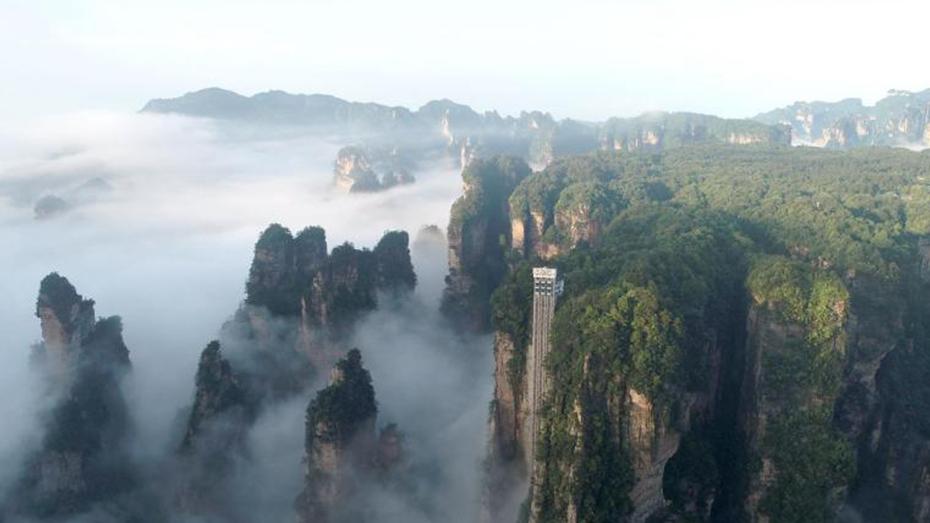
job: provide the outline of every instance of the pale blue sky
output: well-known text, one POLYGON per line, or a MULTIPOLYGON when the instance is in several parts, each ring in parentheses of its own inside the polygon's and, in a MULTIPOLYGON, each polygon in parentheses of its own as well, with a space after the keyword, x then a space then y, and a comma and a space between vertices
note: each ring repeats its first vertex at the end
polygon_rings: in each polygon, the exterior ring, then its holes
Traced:
POLYGON ((930 70, 927 65, 929 3, 911 0, 811 0, 753 1, 461 0, 453 2, 434 0, 264 0, 161 0, 156 2, 87 0, 0 0, 0 114, 12 119, 85 109, 137 110, 148 98, 173 96, 207 86, 220 86, 249 94, 270 89, 328 93, 350 99, 417 106, 432 98, 448 97, 481 109, 495 108, 510 114, 526 108, 548 110, 559 116, 596 119, 657 109, 701 111, 730 116, 745 116, 799 99, 832 99, 854 95, 873 102, 889 88, 918 89, 930 87, 930 70))

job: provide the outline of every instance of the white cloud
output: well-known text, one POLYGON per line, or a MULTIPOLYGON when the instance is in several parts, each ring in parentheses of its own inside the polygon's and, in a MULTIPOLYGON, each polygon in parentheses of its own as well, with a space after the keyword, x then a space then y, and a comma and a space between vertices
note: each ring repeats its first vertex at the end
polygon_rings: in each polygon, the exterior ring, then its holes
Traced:
POLYGON ((338 145, 298 135, 255 140, 243 127, 224 128, 205 121, 167 116, 85 113, 44 120, 32 127, 0 131, 0 243, 5 247, 0 262, 0 333, 0 417, 23 421, 8 426, 0 440, 0 459, 20 455, 12 451, 32 429, 27 364, 28 347, 41 336, 34 308, 40 278, 54 270, 67 277, 85 297, 94 298, 98 315, 121 314, 133 363, 133 397, 144 402, 145 415, 139 417, 147 454, 158 453, 167 440, 178 408, 190 400, 198 355, 243 297, 254 241, 269 222, 279 222, 296 231, 307 225, 323 225, 331 248, 344 240, 371 247, 387 229, 415 230, 428 223, 444 224, 461 183, 457 171, 437 167, 418 174, 418 183, 379 194, 349 196, 331 190, 332 165, 338 145), (42 194, 64 194, 93 176, 106 180, 114 189, 59 216, 43 221, 34 220, 31 204, 42 194))

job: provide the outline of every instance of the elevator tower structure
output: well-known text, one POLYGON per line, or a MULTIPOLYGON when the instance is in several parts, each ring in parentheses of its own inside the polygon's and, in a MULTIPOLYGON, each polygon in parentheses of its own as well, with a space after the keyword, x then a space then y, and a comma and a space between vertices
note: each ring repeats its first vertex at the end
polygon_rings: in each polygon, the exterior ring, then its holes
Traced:
POLYGON ((531 481, 535 481, 536 472, 535 467, 537 447, 536 443, 540 427, 539 410, 542 406, 550 381, 545 369, 545 362, 550 350, 550 331, 557 299, 563 289, 563 282, 559 280, 556 268, 538 267, 533 269, 534 286, 533 291, 533 306, 531 340, 527 362, 529 369, 528 389, 529 403, 529 446, 527 458, 530 465, 530 473, 531 481))

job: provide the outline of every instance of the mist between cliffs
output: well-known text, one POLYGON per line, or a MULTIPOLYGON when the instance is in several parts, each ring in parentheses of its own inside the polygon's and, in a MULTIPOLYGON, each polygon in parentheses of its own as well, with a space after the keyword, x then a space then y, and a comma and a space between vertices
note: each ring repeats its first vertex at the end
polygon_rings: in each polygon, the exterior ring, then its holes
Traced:
MULTIPOLYGON (((0 389, 0 413, 7 427, 0 439, 0 488, 8 487, 30 442, 41 432, 36 416, 44 400, 29 367, 29 346, 40 338, 35 302, 39 280, 52 270, 68 277, 80 293, 95 300, 98 316, 121 315, 133 369, 123 384, 134 424, 133 453, 149 474, 159 474, 158 464, 176 443, 179 411, 190 403, 199 353, 241 301, 254 241, 268 223, 279 222, 296 230, 310 224, 325 227, 331 247, 346 241, 370 248, 386 229, 408 230, 413 238, 421 225, 446 223, 449 206, 460 191, 460 178, 453 166, 440 163, 422 167, 415 183, 381 193, 345 195, 332 190, 332 163, 340 144, 338 137, 323 139, 282 132, 270 137, 264 132, 179 117, 88 113, 47 120, 32 128, 0 131, 0 241, 4 246, 0 268, 6 276, 0 280, 0 389), (65 200, 66 208, 37 220, 35 203, 49 195, 65 200)), ((359 323, 353 343, 361 349, 377 390, 380 425, 396 421, 406 435, 413 466, 424 473, 417 476, 418 506, 373 489, 371 495, 400 521, 471 521, 477 508, 479 466, 485 444, 485 423, 491 386, 489 341, 457 339, 441 325, 436 309, 445 266, 445 250, 419 250, 411 246, 420 284, 413 299, 374 311, 359 323), (429 502, 441 498, 445 507, 429 502)), ((304 417, 308 396, 266 409, 249 435, 253 458, 235 487, 243 507, 265 521, 292 521, 292 503, 300 484, 304 417)))

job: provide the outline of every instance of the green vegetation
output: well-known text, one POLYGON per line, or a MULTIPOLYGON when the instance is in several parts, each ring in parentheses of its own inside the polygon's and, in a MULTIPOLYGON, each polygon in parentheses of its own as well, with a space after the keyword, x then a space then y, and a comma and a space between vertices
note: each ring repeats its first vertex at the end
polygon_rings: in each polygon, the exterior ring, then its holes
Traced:
POLYGON ((270 313, 277 316, 302 316, 307 322, 318 326, 332 328, 330 334, 343 336, 362 312, 374 309, 377 304, 377 291, 381 290, 393 294, 410 291, 416 282, 408 246, 409 238, 405 231, 387 231, 373 250, 358 249, 348 242, 336 247, 328 255, 325 232, 321 227, 306 227, 294 238, 289 230, 278 224, 271 224, 261 235, 255 246, 255 253, 246 286, 246 303, 267 308, 270 313))
POLYGON ((377 407, 370 374, 362 365, 361 355, 357 349, 353 349, 336 364, 337 378, 327 387, 318 392, 316 397, 308 406, 306 417, 306 448, 309 452, 314 444, 314 439, 318 437, 325 443, 335 443, 341 446, 347 445, 365 423, 374 419, 377 413, 377 407))
POLYGON ((373 251, 377 263, 378 283, 379 288, 390 293, 395 294, 412 290, 415 286, 417 281, 413 266, 410 258, 408 233, 404 231, 387 231, 375 247, 373 251))
POLYGON ((39 315, 38 308, 44 306, 50 306, 56 317, 64 323, 69 322, 80 317, 80 313, 71 309, 78 305, 82 311, 91 310, 94 304, 93 300, 84 300, 81 295, 77 293, 75 287, 64 277, 53 271, 41 280, 36 315, 39 315))
POLYGON ((808 265, 781 257, 769 256, 755 262, 747 281, 747 287, 758 303, 767 303, 777 308, 781 321, 803 324, 808 330, 808 342, 813 345, 820 345, 831 342, 839 335, 845 321, 849 298, 849 293, 844 284, 836 274, 829 271, 813 269, 808 265))
POLYGON ((844 152, 801 148, 750 146, 695 146, 668 150, 656 155, 640 154, 622 155, 605 153, 558 160, 543 171, 525 179, 514 191, 509 201, 516 216, 533 211, 544 215, 546 228, 557 227, 556 204, 567 187, 597 183, 610 193, 613 206, 596 219, 606 226, 616 214, 628 208, 654 203, 677 204, 725 212, 747 224, 747 234, 767 252, 788 254, 838 269, 855 269, 894 279, 914 247, 909 233, 924 233, 930 226, 930 163, 928 155, 893 149, 866 149, 844 152))
POLYGON ((773 521, 789 523, 812 523, 834 521, 831 505, 833 490, 847 485, 855 473, 854 455, 850 443, 831 425, 831 411, 828 407, 799 410, 781 415, 768 426, 763 444, 777 473, 775 484, 769 488, 760 505, 761 510, 772 517, 773 521))
POLYGON ((481 217, 487 213, 496 214, 501 208, 501 202, 505 200, 516 185, 530 174, 529 167, 521 159, 513 157, 502 156, 489 159, 477 159, 471 163, 462 172, 463 181, 467 189, 466 194, 454 203, 450 218, 450 227, 460 225, 469 220, 481 217))
POLYGON ((497 157, 489 160, 478 159, 469 164, 462 174, 466 189, 465 194, 452 205, 448 230, 449 244, 459 266, 452 269, 442 304, 443 313, 454 320, 460 327, 469 327, 475 330, 484 330, 489 326, 490 316, 488 304, 492 293, 500 284, 507 272, 507 247, 510 243, 510 221, 507 204, 507 199, 517 184, 531 173, 526 163, 518 158, 497 157))
POLYGON ((255 245, 255 257, 250 268, 249 278, 246 284, 246 302, 252 305, 263 306, 275 315, 299 315, 299 296, 300 292, 295 272, 295 250, 294 239, 290 230, 274 222, 264 230, 255 245))
POLYGON ((295 252, 295 261, 297 268, 299 278, 304 280, 312 278, 313 272, 318 269, 325 262, 328 252, 325 231, 323 228, 316 226, 309 226, 301 230, 294 238, 295 252))
POLYGON ((775 145, 788 144, 790 135, 788 129, 767 125, 750 120, 738 119, 723 119, 715 116, 691 113, 667 113, 661 112, 646 114, 637 118, 622 119, 618 118, 609 119, 601 130, 602 139, 609 139, 618 144, 625 150, 631 151, 641 147, 647 150, 656 150, 660 147, 665 148, 678 147, 695 144, 718 144, 729 143, 743 139, 756 143, 775 145))
MULTIPOLYGON (((89 333, 82 339, 73 376, 64 384, 67 388, 43 416, 45 424, 40 448, 26 460, 24 473, 14 491, 16 506, 41 519, 55 519, 83 511, 98 503, 111 501, 127 494, 136 484, 137 476, 130 456, 128 439, 132 424, 128 406, 122 392, 122 380, 129 369, 128 351, 122 337, 122 322, 118 316, 98 320, 89 333), (59 480, 59 471, 46 469, 49 456, 75 463, 68 488, 48 488, 49 477, 59 480)), ((54 280, 43 280, 43 289, 50 290, 44 284, 51 281, 77 298, 76 302, 85 303, 65 279, 55 275, 54 280)))
POLYGON ((780 257, 767 257, 757 261, 747 281, 747 286, 760 308, 761 320, 780 325, 788 334, 779 347, 757 342, 762 358, 761 393, 764 401, 782 408, 770 416, 759 452, 772 463, 776 472, 775 480, 763 496, 760 509, 777 521, 832 521, 832 491, 845 487, 853 477, 855 460, 852 446, 832 424, 832 405, 840 393, 845 353, 845 324, 850 295, 842 281, 834 273, 780 257), (774 317, 766 319, 767 309, 774 309, 774 317))
MULTIPOLYGON (((495 330, 507 334, 514 345, 514 355, 508 363, 508 379, 516 396, 520 395, 526 367, 527 347, 530 341, 530 308, 526 305, 532 302, 532 265, 524 262, 512 271, 511 276, 500 285, 491 297, 492 325, 495 330)), ((519 405, 519 396, 516 400, 519 405)))
MULTIPOLYGON (((883 363, 880 379, 899 434, 912 431, 930 435, 930 424, 918 419, 930 403, 930 386, 920 376, 930 372, 930 315, 924 301, 929 285, 921 280, 917 239, 930 233, 930 154, 888 149, 866 149, 844 152, 799 148, 750 146, 693 146, 652 154, 602 153, 560 160, 521 181, 509 197, 512 217, 542 221, 544 235, 526 240, 558 245, 562 254, 543 263, 557 266, 566 282, 566 293, 559 301, 552 332, 554 349, 547 362, 552 380, 537 457, 545 468, 538 492, 546 519, 562 520, 569 505, 578 509, 578 521, 613 521, 625 519, 634 478, 629 450, 624 443, 630 388, 649 399, 658 425, 687 432, 677 455, 667 464, 665 491, 675 512, 714 496, 717 479, 730 482, 727 502, 739 507, 747 450, 771 462, 776 475, 763 493, 760 509, 775 521, 817 521, 828 519, 842 490, 872 480, 855 476, 855 454, 843 416, 854 416, 838 406, 848 392, 844 386, 851 365, 897 347, 883 363), (689 392, 706 392, 716 367, 711 354, 740 355, 746 346, 745 321, 748 304, 753 306, 749 351, 760 350, 760 381, 734 401, 728 416, 737 416, 736 405, 765 410, 767 422, 758 449, 730 450, 739 437, 706 419, 684 427, 675 426, 689 392), (570 229, 578 223, 597 223, 590 241, 577 242, 570 229), (849 311, 856 315, 857 335, 846 338, 849 311)), ((514 384, 522 382, 531 298, 529 266, 540 264, 533 252, 548 252, 528 244, 525 253, 510 253, 512 270, 492 298, 494 327, 513 338, 518 349, 508 373, 514 384)), ((728 394, 741 394, 737 377, 728 394)), ((742 372, 742 355, 731 363, 742 372)))
POLYGON ((738 303, 745 265, 738 247, 741 237, 738 224, 720 214, 681 208, 654 206, 623 214, 611 225, 598 249, 577 249, 558 261, 567 289, 555 316, 552 332, 554 349, 547 363, 552 377, 551 396, 544 411, 545 431, 539 453, 547 468, 539 492, 553 518, 562 517, 570 501, 579 509, 579 521, 614 521, 624 518, 632 507, 628 497, 634 481, 628 450, 623 442, 622 412, 628 387, 641 392, 654 404, 657 421, 668 419, 687 390, 705 387, 708 348, 713 343, 712 332, 726 330, 734 302, 738 303), (564 470, 576 470, 574 477, 565 477, 564 470), (574 412, 582 412, 580 426, 574 412))

